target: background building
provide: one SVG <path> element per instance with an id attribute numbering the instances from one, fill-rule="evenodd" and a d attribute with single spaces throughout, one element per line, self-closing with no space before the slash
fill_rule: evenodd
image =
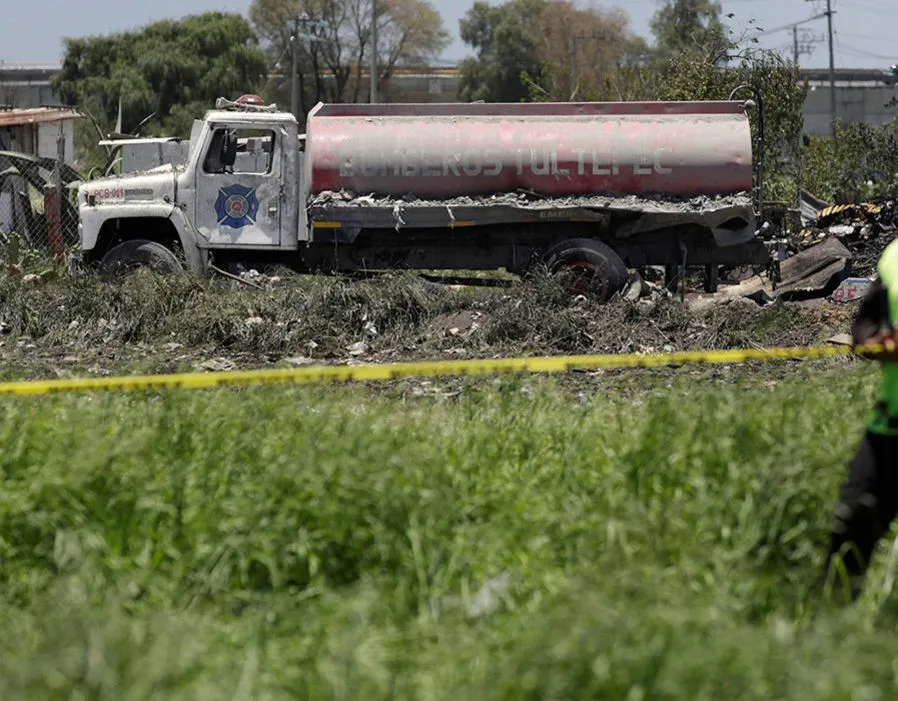
<path id="1" fill-rule="evenodd" d="M 58 94 L 52 89 L 50 82 L 53 75 L 60 70 L 61 66 L 59 62 L 34 63 L 8 62 L 0 61 L 0 105 L 10 108 L 32 108 L 47 105 L 58 105 L 60 101 Z"/>
<path id="2" fill-rule="evenodd" d="M 836 73 L 836 103 L 837 115 L 843 123 L 864 122 L 879 124 L 891 121 L 898 113 L 894 103 L 898 101 L 898 76 L 876 69 L 838 69 Z M 381 99 L 390 102 L 457 102 L 459 74 L 455 67 L 418 66 L 397 68 L 392 76 L 381 88 Z M 61 68 L 60 63 L 20 63 L 0 62 L 0 105 L 20 109 L 59 104 L 60 99 L 51 86 L 51 77 Z M 809 92 L 804 107 L 805 132 L 809 134 L 824 135 L 830 131 L 830 87 L 827 69 L 801 69 L 801 76 L 808 81 Z M 273 73 L 270 77 L 271 84 L 282 90 L 289 90 L 289 77 L 280 73 Z M 367 82 L 367 66 L 361 70 L 361 82 Z"/>

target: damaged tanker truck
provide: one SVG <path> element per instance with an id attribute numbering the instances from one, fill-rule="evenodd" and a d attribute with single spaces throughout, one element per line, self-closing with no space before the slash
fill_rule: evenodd
<path id="1" fill-rule="evenodd" d="M 542 264 L 554 273 L 571 271 L 596 283 L 603 298 L 625 288 L 629 269 L 663 265 L 671 276 L 695 266 L 705 271 L 705 288 L 714 292 L 719 266 L 767 265 L 771 255 L 761 235 L 753 196 L 752 147 L 748 113 L 753 101 L 487 104 L 319 104 L 308 113 L 306 133 L 300 134 L 295 116 L 246 95 L 235 103 L 222 98 L 195 126 L 181 158 L 151 169 L 87 182 L 79 190 L 81 261 L 107 271 L 124 266 L 151 265 L 167 272 L 283 266 L 300 271 L 372 272 L 400 268 L 423 270 L 504 270 L 522 275 Z"/>

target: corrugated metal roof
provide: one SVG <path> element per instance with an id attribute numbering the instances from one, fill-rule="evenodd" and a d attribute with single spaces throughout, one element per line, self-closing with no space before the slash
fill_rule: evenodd
<path id="1" fill-rule="evenodd" d="M 0 127 L 5 127 L 39 123 L 64 121 L 83 117 L 73 108 L 34 108 L 30 109 L 16 109 L 5 111 L 0 111 Z"/>
<path id="2" fill-rule="evenodd" d="M 7 71 L 57 71 L 62 69 L 62 62 L 58 61 L 37 62 L 33 61 L 28 62 L 0 61 L 0 72 Z"/>

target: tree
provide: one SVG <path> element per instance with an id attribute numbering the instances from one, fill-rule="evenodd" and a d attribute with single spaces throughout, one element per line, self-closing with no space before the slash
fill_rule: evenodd
<path id="1" fill-rule="evenodd" d="M 475 50 L 476 57 L 463 60 L 459 66 L 460 74 L 459 95 L 462 100 L 469 101 L 481 100 L 507 102 L 519 101 L 528 96 L 528 89 L 522 78 L 523 72 L 538 80 L 542 71 L 536 48 L 537 40 L 535 28 L 539 26 L 547 4 L 546 0 L 512 0 L 500 6 L 492 6 L 481 0 L 477 0 L 460 22 L 460 34 L 463 41 Z"/>
<path id="2" fill-rule="evenodd" d="M 304 113 L 318 101 L 341 102 L 362 100 L 367 93 L 367 76 L 363 77 L 362 70 L 370 64 L 371 39 L 371 0 L 252 0 L 249 16 L 253 25 L 273 60 L 281 58 L 284 69 L 289 65 L 291 48 L 290 39 L 296 17 L 301 18 L 300 32 L 309 36 L 300 38 L 298 45 L 300 69 L 300 107 Z M 440 15 L 428 0 L 377 0 L 378 85 L 387 82 L 398 65 L 426 62 L 436 57 L 450 42 Z"/>
<path id="3" fill-rule="evenodd" d="M 826 136 L 809 136 L 804 151 L 804 167 L 802 187 L 815 195 L 835 203 L 851 203 L 881 196 L 891 196 L 898 188 L 898 118 L 894 118 L 891 122 L 883 124 L 873 124 L 861 122 L 848 124 L 836 123 L 833 134 Z"/>
<path id="4" fill-rule="evenodd" d="M 213 106 L 216 97 L 233 97 L 260 90 L 267 73 L 267 62 L 264 54 L 258 47 L 248 22 L 240 15 L 210 12 L 175 21 L 165 20 L 151 24 L 141 31 L 75 39 L 65 39 L 65 55 L 61 71 L 53 79 L 54 86 L 66 102 L 76 104 L 90 112 L 105 131 L 111 131 L 121 106 L 122 130 L 130 132 L 150 115 L 154 115 L 144 128 L 149 133 L 188 136 L 192 120 Z"/>
<path id="5" fill-rule="evenodd" d="M 628 17 L 623 12 L 579 8 L 569 0 L 510 0 L 503 5 L 491 6 L 484 2 L 475 2 L 461 22 L 461 38 L 476 51 L 476 56 L 461 64 L 460 98 L 467 100 L 517 101 L 530 98 L 567 100 L 590 94 L 604 73 L 620 63 L 626 63 L 641 50 L 640 41 L 628 31 Z"/>
<path id="6" fill-rule="evenodd" d="M 726 27 L 720 19 L 721 5 L 717 0 L 667 0 L 655 13 L 650 23 L 650 27 L 655 39 L 655 48 L 660 57 L 665 58 L 684 52 L 700 52 L 713 63 L 717 63 L 724 59 L 727 52 L 732 46 Z"/>

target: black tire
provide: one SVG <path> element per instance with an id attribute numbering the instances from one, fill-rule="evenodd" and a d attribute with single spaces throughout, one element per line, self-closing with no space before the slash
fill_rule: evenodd
<path id="1" fill-rule="evenodd" d="M 111 248 L 103 257 L 100 263 L 100 272 L 105 275 L 120 275 L 136 268 L 147 267 L 161 274 L 173 275 L 181 273 L 185 270 L 173 251 L 161 244 L 153 241 L 142 239 L 134 239 L 126 241 Z"/>
<path id="2" fill-rule="evenodd" d="M 571 284 L 574 291 L 597 298 L 600 302 L 606 302 L 626 288 L 629 280 L 627 267 L 619 255 L 607 245 L 599 241 L 591 239 L 576 238 L 562 241 L 550 248 L 546 253 L 543 260 L 552 275 L 573 274 Z"/>

